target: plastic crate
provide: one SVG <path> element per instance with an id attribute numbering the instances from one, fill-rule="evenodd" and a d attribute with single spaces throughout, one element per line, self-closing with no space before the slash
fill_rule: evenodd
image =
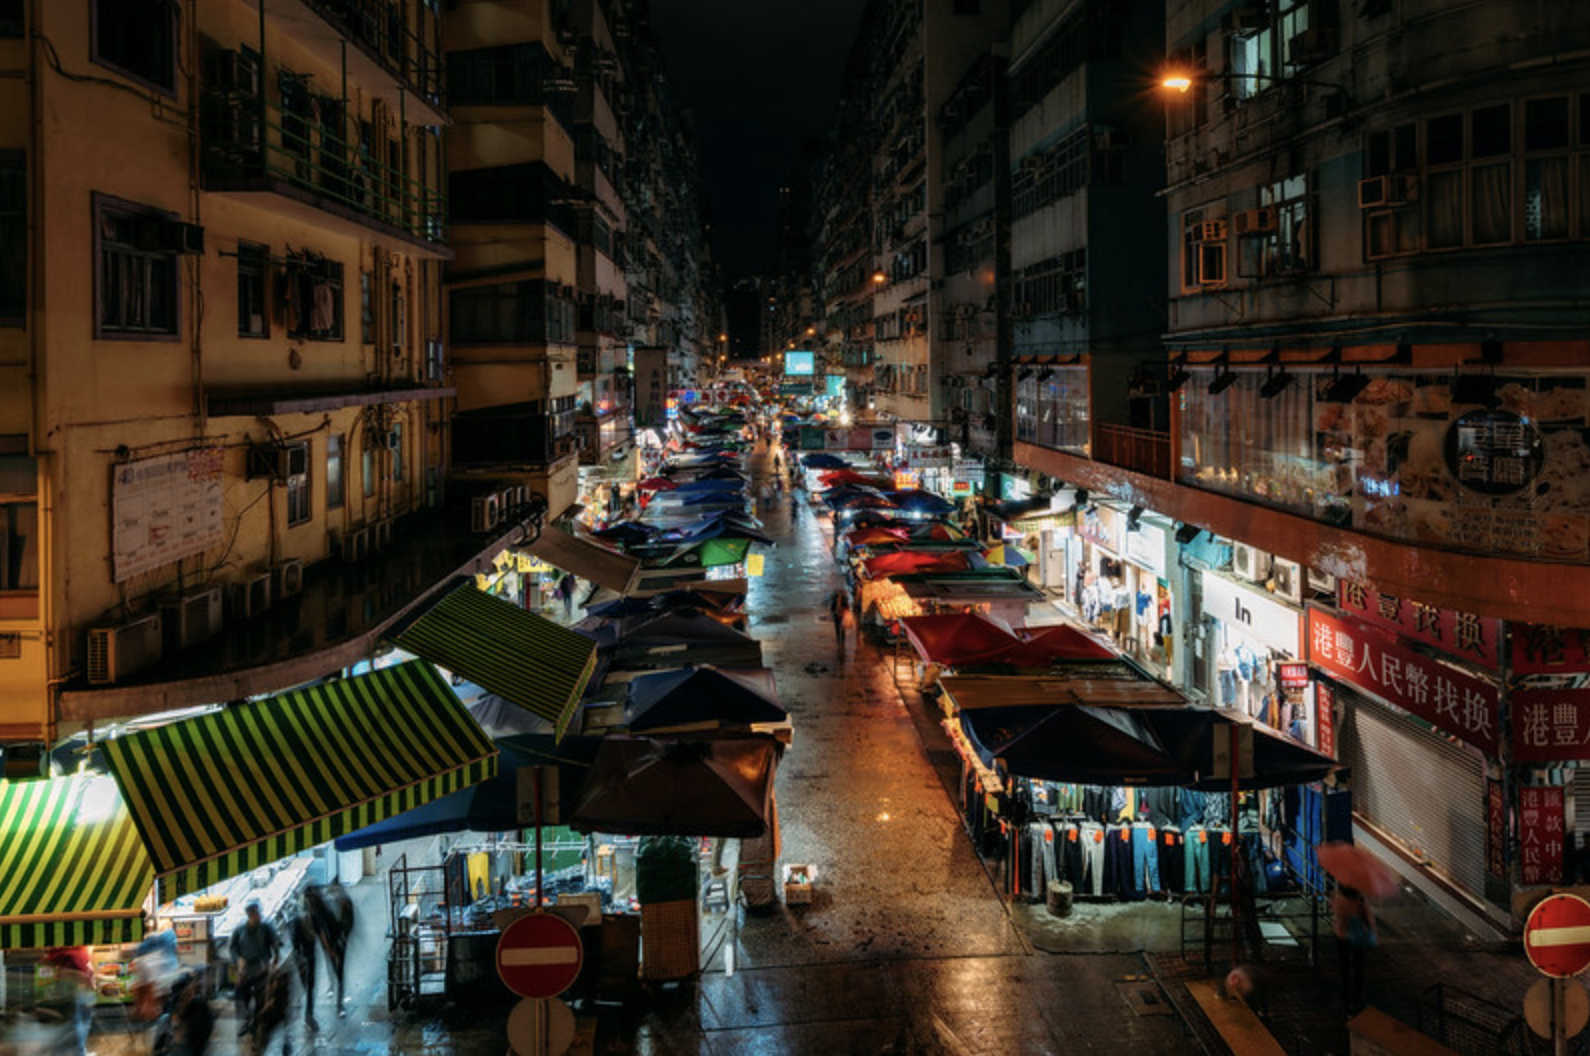
<path id="1" fill-rule="evenodd" d="M 816 876 L 815 866 L 797 864 L 785 865 L 783 872 L 785 903 L 790 905 L 801 904 L 809 904 L 812 900 L 812 886 Z"/>
<path id="2" fill-rule="evenodd" d="M 691 899 L 641 905 L 641 944 L 643 977 L 649 980 L 665 980 L 685 978 L 699 971 L 700 942 L 697 902 Z"/>

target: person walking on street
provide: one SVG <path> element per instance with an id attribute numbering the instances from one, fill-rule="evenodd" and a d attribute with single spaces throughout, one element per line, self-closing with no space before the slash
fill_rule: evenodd
<path id="1" fill-rule="evenodd" d="M 74 1047 L 71 1051 L 81 1056 L 86 1056 L 88 1037 L 91 1029 L 93 1008 L 96 1000 L 88 948 L 84 946 L 54 947 L 44 955 L 43 963 L 54 969 L 57 991 L 64 1016 L 72 1023 Z"/>
<path id="2" fill-rule="evenodd" d="M 1378 933 L 1368 904 L 1361 892 L 1347 885 L 1339 885 L 1332 895 L 1333 929 L 1340 942 L 1340 964 L 1343 1002 L 1350 1017 L 1365 1008 L 1365 970 L 1368 951 L 1378 945 Z"/>
<path id="3" fill-rule="evenodd" d="M 336 1006 L 338 1018 L 346 1016 L 344 989 L 346 955 L 355 925 L 355 913 L 352 899 L 347 890 L 336 878 L 321 891 L 326 911 L 327 924 L 321 932 L 321 940 L 327 951 L 336 985 Z"/>
<path id="4" fill-rule="evenodd" d="M 313 1015 L 319 939 L 309 906 L 310 891 L 316 889 L 314 884 L 304 891 L 303 904 L 288 926 L 289 941 L 304 995 L 304 1024 L 310 1032 L 318 1032 L 319 1026 Z"/>
<path id="5" fill-rule="evenodd" d="M 253 1022 L 262 998 L 264 985 L 281 949 L 281 942 L 273 926 L 262 919 L 260 903 L 251 900 L 245 908 L 246 919 L 244 925 L 232 933 L 230 948 L 236 971 L 234 996 L 239 1024 L 238 1034 L 242 1035 L 253 1029 Z"/>
<path id="6" fill-rule="evenodd" d="M 169 1056 L 207 1056 L 214 1027 L 214 1012 L 206 995 L 202 972 L 194 971 L 181 976 L 174 985 L 169 1024 Z"/>
<path id="7" fill-rule="evenodd" d="M 840 589 L 836 589 L 831 596 L 829 605 L 831 618 L 834 626 L 837 645 L 842 655 L 846 645 L 846 625 L 850 617 L 850 606 L 844 591 Z"/>

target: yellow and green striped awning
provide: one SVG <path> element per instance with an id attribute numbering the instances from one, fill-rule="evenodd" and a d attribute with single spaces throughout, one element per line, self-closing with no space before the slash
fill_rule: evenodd
<path id="1" fill-rule="evenodd" d="M 497 751 L 439 674 L 424 661 L 411 661 L 355 678 L 329 682 L 103 742 L 106 758 L 168 899 L 293 854 L 494 776 Z"/>
<path id="2" fill-rule="evenodd" d="M 0 783 L 0 949 L 133 942 L 143 935 L 143 905 L 153 891 L 154 869 L 113 780 L 96 774 Z"/>
<path id="3" fill-rule="evenodd" d="M 596 645 L 592 640 L 540 616 L 483 593 L 466 583 L 448 594 L 395 638 L 396 644 L 552 722 L 561 739 L 596 667 Z"/>

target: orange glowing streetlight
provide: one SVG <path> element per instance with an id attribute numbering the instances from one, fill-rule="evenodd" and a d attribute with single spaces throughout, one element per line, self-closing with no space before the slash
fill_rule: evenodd
<path id="1" fill-rule="evenodd" d="M 874 285 L 880 286 L 886 283 L 888 279 L 887 275 L 881 268 L 872 274 L 871 279 Z"/>

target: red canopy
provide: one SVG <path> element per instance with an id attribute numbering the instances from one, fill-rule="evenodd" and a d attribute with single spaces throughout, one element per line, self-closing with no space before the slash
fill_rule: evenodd
<path id="1" fill-rule="evenodd" d="M 908 638 L 925 660 L 954 667 L 1000 664 L 1026 669 L 1048 669 L 1057 661 L 1112 660 L 1117 654 L 1073 627 L 1066 625 L 1009 630 L 979 613 L 905 617 L 900 621 Z"/>
<path id="2" fill-rule="evenodd" d="M 913 551 L 899 551 L 871 557 L 862 563 L 865 576 L 870 579 L 884 578 L 893 575 L 924 572 L 947 572 L 967 570 L 971 565 L 963 551 L 935 552 Z"/>
<path id="3" fill-rule="evenodd" d="M 1020 640 L 1003 626 L 978 613 L 951 613 L 903 617 L 900 621 L 908 638 L 924 660 L 952 667 L 970 663 L 984 662 L 1022 644 Z"/>
<path id="4" fill-rule="evenodd" d="M 955 541 L 965 538 L 965 534 L 953 527 L 939 522 L 935 522 L 912 529 L 911 538 L 933 541 Z"/>
<path id="5" fill-rule="evenodd" d="M 892 482 L 880 478 L 868 476 L 851 469 L 829 470 L 820 474 L 820 480 L 824 487 L 832 487 L 844 484 L 854 484 L 872 487 L 882 490 L 888 490 L 893 487 Z"/>
<path id="6" fill-rule="evenodd" d="M 847 544 L 852 548 L 887 543 L 897 543 L 907 539 L 908 533 L 906 529 L 875 526 L 849 531 L 844 537 Z"/>
<path id="7" fill-rule="evenodd" d="M 673 490 L 679 487 L 678 483 L 667 478 L 655 477 L 640 481 L 636 486 L 641 491 L 658 491 Z"/>

